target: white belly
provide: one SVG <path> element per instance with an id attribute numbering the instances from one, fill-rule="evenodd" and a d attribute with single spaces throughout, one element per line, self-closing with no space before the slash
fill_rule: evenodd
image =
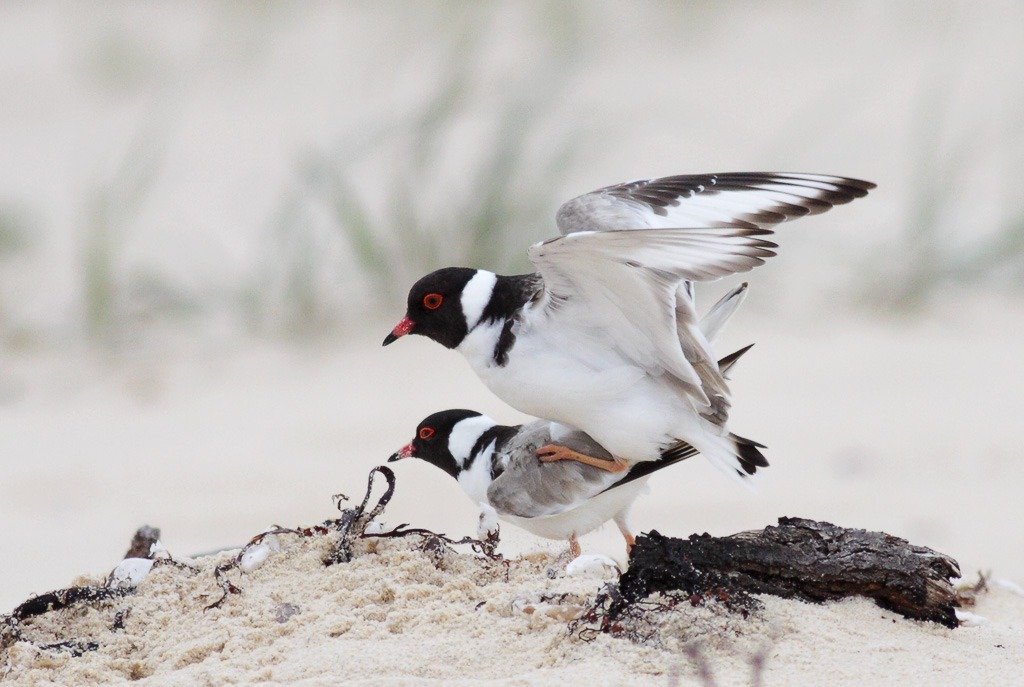
<path id="1" fill-rule="evenodd" d="M 595 496 L 575 508 L 555 515 L 530 518 L 526 518 L 498 513 L 501 519 L 544 538 L 564 540 L 573 534 L 581 536 L 594 530 L 629 508 L 635 499 L 646 490 L 646 478 L 641 478 L 622 486 Z"/>
<path id="2" fill-rule="evenodd" d="M 521 412 L 563 423 L 585 431 L 614 455 L 631 461 L 656 460 L 665 446 L 702 430 L 691 405 L 670 386 L 649 375 L 641 368 L 610 350 L 583 349 L 573 342 L 560 341 L 535 333 L 517 338 L 505 366 L 497 366 L 486 352 L 493 351 L 494 332 L 478 326 L 460 348 L 483 382 L 501 399 Z"/>

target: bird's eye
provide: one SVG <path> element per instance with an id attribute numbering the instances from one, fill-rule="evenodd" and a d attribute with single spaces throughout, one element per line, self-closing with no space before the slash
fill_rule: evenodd
<path id="1" fill-rule="evenodd" d="M 434 435 L 436 431 L 432 428 L 428 427 L 424 427 L 419 430 L 418 435 L 420 439 L 425 440 L 430 440 Z"/>
<path id="2" fill-rule="evenodd" d="M 423 306 L 429 310 L 436 310 L 443 304 L 443 297 L 441 294 L 433 293 L 426 294 L 423 299 Z"/>

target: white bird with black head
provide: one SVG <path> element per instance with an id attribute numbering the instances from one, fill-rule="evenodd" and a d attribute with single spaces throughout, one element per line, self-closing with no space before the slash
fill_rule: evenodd
<path id="1" fill-rule="evenodd" d="M 463 353 L 478 376 L 499 397 L 517 410 L 583 430 L 624 465 L 656 460 L 678 443 L 690 444 L 727 473 L 745 476 L 744 464 L 755 459 L 756 444 L 732 435 L 727 428 L 730 391 L 695 317 L 691 284 L 750 270 L 774 255 L 775 244 L 766 239 L 775 225 L 804 215 L 817 214 L 865 195 L 875 184 L 850 178 L 813 174 L 767 173 L 728 173 L 678 176 L 620 184 L 589 193 L 563 204 L 556 217 L 561 236 L 534 245 L 528 250 L 536 274 L 503 276 L 484 270 L 449 267 L 423 277 L 410 289 L 406 314 L 384 341 L 386 345 L 409 333 L 422 335 Z"/>

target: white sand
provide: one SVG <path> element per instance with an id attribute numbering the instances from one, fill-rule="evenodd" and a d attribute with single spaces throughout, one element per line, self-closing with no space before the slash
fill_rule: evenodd
<path id="1" fill-rule="evenodd" d="M 1 559 L 0 609 L 7 610 L 30 594 L 64 586 L 82 570 L 105 570 L 122 552 L 135 527 L 147 522 L 164 528 L 171 550 L 188 554 L 238 544 L 271 522 L 314 522 L 323 518 L 331 491 L 361 491 L 366 471 L 409 440 L 419 419 L 447 406 L 476 408 L 509 423 L 521 417 L 491 396 L 458 355 L 416 337 L 381 350 L 379 342 L 391 321 L 371 322 L 328 350 L 250 347 L 239 350 L 154 351 L 116 370 L 83 356 L 6 359 L 0 378 L 22 391 L 16 402 L 0 406 L 0 453 L 5 463 L 0 488 Z M 914 325 L 837 316 L 811 323 L 757 315 L 757 290 L 724 337 L 723 350 L 758 341 L 735 372 L 734 430 L 768 444 L 771 465 L 751 495 L 698 459 L 664 470 L 635 508 L 635 526 L 680 536 L 706 531 L 719 535 L 762 527 L 782 515 L 802 516 L 892 533 L 957 557 L 967 575 L 980 568 L 1024 582 L 1024 548 L 1005 544 L 1020 540 L 1024 511 L 1019 428 L 1024 358 L 1016 355 L 1024 312 L 1010 303 L 960 302 L 958 313 L 938 313 Z M 397 465 L 401 484 L 387 517 L 459 536 L 475 533 L 477 512 L 452 479 L 429 465 L 411 461 Z M 623 557 L 622 541 L 612 526 L 584 539 L 584 551 Z M 506 529 L 504 544 L 513 552 L 547 546 L 544 541 Z"/>
<path id="2" fill-rule="evenodd" d="M 577 616 L 603 582 L 599 574 L 550 577 L 549 568 L 560 569 L 547 553 L 516 559 L 509 569 L 463 554 L 444 554 L 438 562 L 407 540 L 364 540 L 357 543 L 353 562 L 326 567 L 322 562 L 332 543 L 326 536 L 303 540 L 281 536 L 282 549 L 252 574 L 233 576 L 243 590 L 212 611 L 202 610 L 221 595 L 211 571 L 227 554 L 200 559 L 197 572 L 157 565 L 132 596 L 96 606 L 56 612 L 25 623 L 25 635 L 41 643 L 73 639 L 98 642 L 101 648 L 78 657 L 18 643 L 0 655 L 0 681 L 14 685 L 102 684 L 131 680 L 147 685 L 285 683 L 324 684 L 478 683 L 491 680 L 506 684 L 665 684 L 665 674 L 679 669 L 684 684 L 696 684 L 695 669 L 682 647 L 696 644 L 722 684 L 748 684 L 751 654 L 767 651 L 766 685 L 819 684 L 1007 684 L 1018 676 L 1024 653 L 1024 597 L 1002 589 L 984 594 L 973 612 L 987 619 L 981 626 L 951 630 L 928 623 L 908 621 L 863 599 L 819 606 L 764 597 L 764 608 L 745 620 L 718 607 L 680 606 L 657 625 L 657 639 L 642 645 L 604 634 L 586 643 L 567 631 L 567 621 Z M 110 629 L 116 612 L 127 610 L 122 629 Z M 568 596 L 544 603 L 544 594 Z"/>
<path id="3" fill-rule="evenodd" d="M 361 493 L 365 472 L 405 441 L 420 416 L 444 407 L 472 406 L 509 421 L 518 417 L 487 394 L 459 357 L 416 339 L 380 352 L 378 330 L 372 325 L 330 351 L 289 352 L 273 349 L 142 358 L 130 374 L 82 360 L 11 359 L 7 380 L 35 379 L 18 402 L 3 407 L 2 451 L 10 459 L 0 493 L 4 553 L 0 593 L 5 611 L 32 593 L 65 586 L 82 570 L 108 571 L 142 521 L 162 526 L 170 550 L 185 554 L 243 541 L 266 523 L 316 522 L 330 515 L 325 489 Z M 958 557 L 968 578 L 980 567 L 1018 581 L 1024 578 L 1024 551 L 1007 543 L 1019 539 L 1020 448 L 1017 424 L 1006 420 L 1019 408 L 1024 359 L 1006 354 L 1015 347 L 1024 315 L 1003 303 L 977 303 L 956 313 L 956 329 L 942 313 L 913 326 L 836 317 L 828 325 L 749 318 L 725 334 L 737 346 L 747 342 L 743 332 L 757 332 L 761 342 L 736 372 L 735 428 L 769 444 L 771 465 L 755 496 L 743 492 L 698 459 L 664 472 L 637 506 L 637 527 L 683 536 L 697 530 L 721 534 L 764 526 L 786 513 L 887 531 Z M 133 607 L 123 633 L 106 636 L 102 651 L 82 657 L 41 655 L 20 644 L 11 651 L 9 679 L 39 685 L 111 680 L 133 672 L 156 684 L 308 680 L 329 685 L 344 677 L 389 682 L 404 677 L 468 681 L 516 676 L 533 681 L 658 684 L 674 665 L 692 677 L 692 667 L 672 640 L 663 648 L 640 648 L 607 636 L 585 645 L 565 635 L 564 623 L 510 611 L 512 601 L 546 591 L 592 593 L 600 583 L 588 578 L 547 579 L 545 556 L 515 565 L 509 585 L 462 558 L 436 572 L 429 560 L 396 544 L 350 565 L 324 569 L 312 544 L 291 544 L 291 558 L 275 558 L 244 581 L 245 592 L 218 611 L 200 612 L 216 591 L 207 559 L 198 577 L 163 568 L 144 581 L 137 596 L 114 605 Z M 711 659 L 724 684 L 745 684 L 746 652 L 781 632 L 769 660 L 768 684 L 891 684 L 898 681 L 1005 685 L 1021 661 L 1024 600 L 997 590 L 971 610 L 990 622 L 954 631 L 896 618 L 865 600 L 817 606 L 768 599 L 763 616 L 746 623 L 702 609 L 687 609 L 663 636 L 712 639 Z M 414 462 L 400 466 L 398 492 L 385 517 L 463 536 L 476 530 L 476 511 L 446 474 Z M 583 540 L 584 551 L 622 557 L 622 541 L 610 527 Z M 505 552 L 560 548 L 505 527 Z M 112 616 L 90 612 L 57 616 L 75 634 Z M 273 618 L 284 603 L 299 606 L 300 613 L 281 625 Z"/>

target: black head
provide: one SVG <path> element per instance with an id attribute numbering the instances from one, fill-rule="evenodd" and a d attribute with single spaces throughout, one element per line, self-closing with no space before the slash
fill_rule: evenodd
<path id="1" fill-rule="evenodd" d="M 456 478 L 468 456 L 453 456 L 450 449 L 450 440 L 452 431 L 458 423 L 469 418 L 482 417 L 481 413 L 472 410 L 452 409 L 432 414 L 419 423 L 412 441 L 390 456 L 388 463 L 410 457 L 419 458 L 435 465 Z"/>
<path id="2" fill-rule="evenodd" d="M 454 348 L 460 344 L 468 332 L 468 326 L 462 306 L 462 293 L 466 286 L 479 270 L 469 268 L 449 267 L 428 274 L 415 283 L 409 291 L 406 315 L 385 339 L 383 345 L 388 345 L 402 336 L 411 333 L 426 336 L 449 348 Z"/>

